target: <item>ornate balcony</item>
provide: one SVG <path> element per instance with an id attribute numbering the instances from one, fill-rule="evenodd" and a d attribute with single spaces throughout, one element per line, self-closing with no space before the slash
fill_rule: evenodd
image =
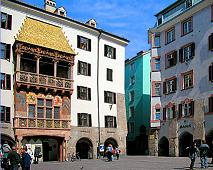
<path id="1" fill-rule="evenodd" d="M 73 80 L 62 78 L 45 75 L 28 72 L 20 71 L 18 71 L 17 70 L 15 79 L 17 84 L 22 84 L 34 86 L 40 87 L 51 88 L 59 90 L 72 91 L 73 89 Z"/>
<path id="2" fill-rule="evenodd" d="M 70 129 L 70 120 L 56 119 L 50 119 L 38 118 L 20 117 L 15 117 L 14 120 L 14 128 L 20 128 L 27 129 L 25 128 L 34 129 L 58 129 L 56 130 L 62 129 L 60 130 Z"/>

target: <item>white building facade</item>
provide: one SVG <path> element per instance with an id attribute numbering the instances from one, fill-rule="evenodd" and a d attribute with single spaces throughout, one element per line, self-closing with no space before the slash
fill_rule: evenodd
<path id="1" fill-rule="evenodd" d="M 213 15 L 212 1 L 208 0 L 181 0 L 174 3 L 157 14 L 156 13 L 157 21 L 156 26 L 149 31 L 150 42 L 153 50 L 158 43 L 158 47 L 154 56 L 161 56 L 161 93 L 161 122 L 159 134 L 158 149 L 159 155 L 172 156 L 187 156 L 185 148 L 195 142 L 199 143 L 205 139 L 212 149 L 213 129 L 212 121 L 213 117 L 213 109 L 212 94 L 213 90 L 212 77 L 212 71 L 213 55 L 212 51 Z"/>
<path id="2" fill-rule="evenodd" d="M 48 130 L 44 133 L 38 133 L 25 134 L 17 130 L 16 121 L 13 122 L 14 117 L 17 117 L 16 106 L 14 99 L 13 78 L 13 74 L 15 77 L 15 67 L 17 68 L 14 63 L 18 62 L 13 48 L 18 36 L 29 20 L 39 24 L 43 23 L 51 28 L 54 26 L 61 29 L 69 44 L 75 53 L 75 57 L 73 65 L 69 71 L 71 74 L 70 80 L 74 81 L 68 96 L 70 102 L 67 106 L 63 103 L 62 110 L 67 107 L 70 113 L 70 131 L 63 136 L 61 145 L 57 147 L 60 151 L 59 155 L 61 162 L 67 158 L 67 154 L 75 152 L 79 152 L 82 158 L 95 158 L 99 152 L 98 146 L 102 144 L 106 146 L 111 143 L 114 147 L 119 146 L 122 153 L 126 154 L 126 137 L 127 133 L 124 88 L 124 75 L 125 53 L 125 48 L 129 41 L 128 40 L 96 28 L 96 21 L 93 19 L 86 24 L 67 18 L 65 8 L 61 7 L 57 9 L 55 1 L 45 1 L 46 11 L 18 1 L 4 0 L 1 3 L 1 45 L 2 47 L 0 65 L 1 77 L 5 81 L 1 81 L 1 99 L 0 103 L 1 107 L 1 135 L 2 141 L 7 140 L 11 141 L 11 145 L 14 141 L 20 146 L 24 144 L 30 144 L 31 139 L 35 136 L 43 138 L 48 141 L 49 136 L 54 136 L 54 131 L 48 135 Z M 62 89 L 61 93 L 62 99 L 65 93 Z M 39 144 L 44 148 L 44 141 Z M 44 160 L 52 160 L 50 156 Z M 9 50 L 9 54 L 5 53 Z M 55 90 L 52 94 L 56 94 Z M 57 45 L 60 46 L 60 41 Z M 29 107 L 26 111 L 29 112 Z M 38 114 L 36 109 L 35 114 Z"/>

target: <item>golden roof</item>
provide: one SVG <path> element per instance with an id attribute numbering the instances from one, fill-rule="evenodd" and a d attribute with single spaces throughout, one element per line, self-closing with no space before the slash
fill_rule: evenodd
<path id="1" fill-rule="evenodd" d="M 73 49 L 70 46 L 63 32 L 61 27 L 56 26 L 40 21 L 27 17 L 19 34 L 16 39 L 18 41 L 19 41 L 35 45 L 51 49 L 67 53 L 75 55 L 75 53 Z"/>

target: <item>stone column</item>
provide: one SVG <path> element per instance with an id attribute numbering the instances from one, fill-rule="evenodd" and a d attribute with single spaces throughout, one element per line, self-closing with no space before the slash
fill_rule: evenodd
<path id="1" fill-rule="evenodd" d="M 54 77 L 57 77 L 57 66 L 58 60 L 53 59 L 55 60 L 53 60 L 54 64 Z"/>
<path id="2" fill-rule="evenodd" d="M 36 60 L 36 72 L 39 76 L 39 62 L 41 57 L 37 56 L 35 56 Z"/>
<path id="3" fill-rule="evenodd" d="M 68 78 L 71 80 L 73 80 L 73 69 L 74 63 L 72 62 L 69 63 L 70 69 L 69 67 L 70 73 L 70 74 Z"/>

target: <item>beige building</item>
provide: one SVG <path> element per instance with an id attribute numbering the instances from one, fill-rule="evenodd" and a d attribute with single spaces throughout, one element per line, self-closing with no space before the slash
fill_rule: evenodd
<path id="1" fill-rule="evenodd" d="M 161 60 L 161 93 L 161 123 L 158 138 L 158 155 L 171 156 L 187 156 L 186 147 L 192 144 L 193 140 L 199 143 L 205 139 L 212 149 L 213 131 L 213 78 L 213 72 L 212 68 L 213 62 L 213 4 L 211 0 L 179 0 L 172 4 L 168 7 L 156 14 L 156 27 L 149 29 L 149 38 L 152 50 L 156 50 L 152 57 L 160 56 Z"/>

